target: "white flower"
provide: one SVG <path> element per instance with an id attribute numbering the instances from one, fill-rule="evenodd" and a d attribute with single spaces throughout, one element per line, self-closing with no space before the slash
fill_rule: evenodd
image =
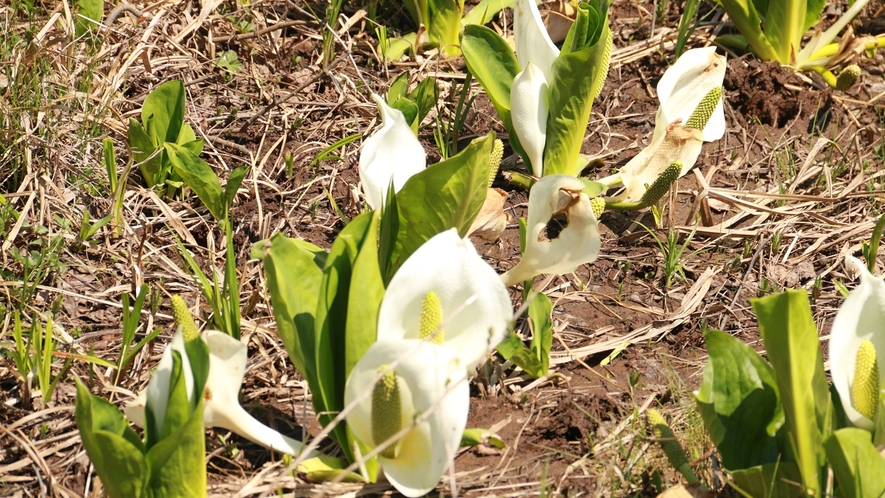
<path id="1" fill-rule="evenodd" d="M 664 133 L 654 138 L 653 142 L 630 160 L 619 172 L 620 180 L 626 189 L 624 193 L 616 197 L 614 201 L 618 202 L 631 203 L 639 202 L 647 190 L 664 172 L 673 163 L 679 161 L 681 165 L 680 177 L 684 175 L 694 166 L 702 150 L 703 139 L 701 131 L 687 128 L 678 123 L 674 123 L 664 128 Z"/>
<path id="2" fill-rule="evenodd" d="M 424 418 L 392 445 L 377 456 L 387 478 L 399 492 L 409 497 L 423 496 L 434 488 L 449 467 L 459 446 L 466 425 L 469 407 L 469 386 L 465 376 L 465 367 L 450 349 L 419 339 L 401 339 L 375 342 L 355 366 L 346 383 L 344 396 L 346 407 L 356 403 L 346 417 L 348 428 L 364 443 L 373 448 L 383 443 L 419 419 Z M 371 383 L 378 374 L 384 374 L 377 384 Z M 363 394 L 363 400 L 356 401 Z"/>
<path id="3" fill-rule="evenodd" d="M 553 175 L 541 178 L 531 189 L 529 201 L 525 251 L 519 263 L 500 277 L 508 287 L 543 273 L 561 274 L 571 272 L 582 264 L 594 261 L 598 257 L 600 246 L 600 238 L 597 221 L 590 198 L 582 192 L 584 185 L 582 181 L 569 175 Z M 552 238 L 548 236 L 547 227 L 556 216 L 565 215 L 565 220 L 553 221 L 553 223 L 564 222 L 565 226 Z"/>
<path id="4" fill-rule="evenodd" d="M 505 336 L 509 330 L 512 313 L 509 293 L 494 270 L 482 260 L 469 240 L 461 239 L 453 228 L 434 236 L 426 242 L 407 259 L 391 280 L 383 298 L 379 312 L 377 341 L 406 338 L 422 338 L 422 312 L 431 292 L 438 301 L 440 314 L 437 322 L 429 332 L 439 335 L 443 343 L 455 353 L 465 369 L 473 369 Z"/>
<path id="5" fill-rule="evenodd" d="M 711 90 L 722 86 L 726 69 L 726 57 L 716 54 L 716 47 L 711 47 L 692 49 L 684 52 L 680 58 L 670 67 L 665 72 L 658 84 L 657 91 L 660 104 L 656 117 L 655 130 L 653 142 L 666 131 L 667 126 L 678 120 L 684 125 L 703 99 Z M 723 136 L 725 131 L 725 120 L 722 100 L 721 98 L 703 129 L 703 140 L 708 142 L 717 140 Z"/>
<path id="6" fill-rule="evenodd" d="M 227 429 L 270 449 L 295 456 L 299 455 L 304 445 L 300 442 L 285 436 L 259 422 L 241 407 L 238 400 L 239 391 L 243 381 L 247 357 L 246 345 L 226 334 L 218 331 L 205 331 L 200 338 L 208 344 L 209 354 L 209 370 L 204 393 L 204 408 L 203 419 L 205 428 L 214 427 Z M 159 434 L 165 416 L 172 362 L 172 351 L 178 351 L 181 355 L 186 388 L 189 399 L 193 390 L 193 379 L 184 346 L 181 328 L 179 328 L 163 355 L 147 389 L 138 395 L 135 400 L 124 408 L 124 413 L 136 426 L 145 427 L 145 408 L 148 398 L 156 416 L 156 433 Z M 307 456 L 318 456 L 318 452 L 312 452 Z"/>
<path id="7" fill-rule="evenodd" d="M 549 84 L 552 80 L 552 66 L 560 52 L 551 39 L 541 18 L 539 10 L 533 0 L 517 0 L 514 9 L 514 34 L 517 58 L 523 70 L 513 80 L 510 97 L 511 117 L 513 128 L 531 163 L 533 172 L 537 177 L 543 174 L 543 156 L 546 143 L 546 133 L 548 109 L 547 97 Z"/>
<path id="8" fill-rule="evenodd" d="M 379 209 L 385 201 L 391 180 L 397 193 L 410 177 L 426 169 L 426 153 L 420 142 L 412 131 L 402 112 L 389 106 L 377 95 L 373 94 L 372 97 L 376 102 L 382 117 L 382 127 L 364 141 L 359 159 L 359 175 L 367 203 L 371 209 Z"/>
<path id="9" fill-rule="evenodd" d="M 517 74 L 511 88 L 511 119 L 514 130 L 531 163 L 533 173 L 537 176 L 543 176 L 543 156 L 546 143 L 546 132 L 548 112 L 547 99 L 548 86 L 547 81 L 541 71 L 530 61 L 523 71 Z"/>
<path id="10" fill-rule="evenodd" d="M 875 422 L 860 411 L 869 411 L 857 406 L 856 392 L 852 392 L 857 382 L 856 375 L 860 373 L 856 367 L 858 355 L 861 345 L 868 341 L 875 349 L 876 356 L 885 353 L 885 282 L 871 274 L 863 263 L 852 257 L 847 258 L 859 269 L 861 280 L 860 285 L 845 299 L 835 317 L 830 334 L 828 354 L 833 385 L 837 389 L 846 416 L 854 426 L 872 431 Z M 872 406 L 878 407 L 878 391 L 882 383 L 885 370 L 879 367 L 877 378 L 872 378 L 874 391 L 866 393 L 876 397 L 876 402 Z"/>

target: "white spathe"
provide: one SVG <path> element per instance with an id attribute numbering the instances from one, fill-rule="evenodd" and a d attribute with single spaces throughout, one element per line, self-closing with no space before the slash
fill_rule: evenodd
<path id="1" fill-rule="evenodd" d="M 660 105 L 656 115 L 655 131 L 653 141 L 663 134 L 667 126 L 680 119 L 684 125 L 703 98 L 713 89 L 722 86 L 726 70 L 726 57 L 716 54 L 716 46 L 688 50 L 671 66 L 667 69 L 658 84 L 657 92 Z M 703 140 L 708 142 L 720 139 L 725 133 L 725 122 L 723 101 L 721 98 L 703 130 Z"/>
<path id="2" fill-rule="evenodd" d="M 245 344 L 222 332 L 211 330 L 203 333 L 200 338 L 207 343 L 209 351 L 209 370 L 205 388 L 203 421 L 206 428 L 215 427 L 229 430 L 270 449 L 295 456 L 300 454 L 304 446 L 301 442 L 287 437 L 261 423 L 242 408 L 238 399 L 239 391 L 243 381 L 247 358 L 247 348 Z M 137 426 L 144 427 L 146 402 L 150 398 L 152 407 L 156 407 L 158 427 L 162 427 L 162 422 L 165 415 L 172 364 L 172 350 L 178 351 L 182 357 L 182 366 L 185 376 L 188 397 L 192 396 L 193 382 L 181 332 L 175 333 L 146 389 L 124 408 L 125 415 Z M 305 456 L 319 456 L 318 452 L 313 451 Z"/>
<path id="3" fill-rule="evenodd" d="M 546 133 L 548 113 L 547 98 L 548 86 L 547 81 L 539 68 L 529 61 L 524 70 L 515 76 L 511 89 L 511 116 L 512 124 L 521 145 L 528 156 L 532 166 L 532 172 L 537 176 L 543 176 L 543 158 L 546 141 Z"/>
<path id="4" fill-rule="evenodd" d="M 619 172 L 620 178 L 626 190 L 615 199 L 622 202 L 638 202 L 649 188 L 673 162 L 680 161 L 682 166 L 680 177 L 684 175 L 694 166 L 702 150 L 703 139 L 701 131 L 686 128 L 677 122 L 664 127 L 664 133 L 654 137 L 653 142 L 630 160 Z"/>
<path id="5" fill-rule="evenodd" d="M 346 383 L 344 397 L 346 407 L 354 404 L 346 418 L 349 428 L 365 444 L 373 448 L 385 441 L 373 441 L 372 398 L 373 382 L 378 376 L 380 366 L 391 366 L 396 375 L 400 395 L 403 430 L 418 417 L 430 413 L 427 417 L 406 433 L 398 443 L 398 453 L 394 459 L 379 454 L 378 458 L 385 475 L 398 491 L 408 497 L 422 496 L 434 489 L 453 461 L 466 426 L 469 407 L 469 385 L 466 379 L 465 367 L 451 349 L 419 339 L 397 339 L 393 340 L 380 340 L 372 345 L 354 367 Z"/>
<path id="6" fill-rule="evenodd" d="M 365 140 L 361 150 L 359 162 L 359 174 L 362 187 L 368 204 L 371 209 L 379 209 L 386 200 L 387 192 L 392 179 L 395 192 L 399 191 L 410 177 L 426 169 L 426 155 L 425 150 L 400 111 L 389 106 L 376 94 L 371 95 L 376 102 L 382 118 L 382 127 Z"/>
<path id="7" fill-rule="evenodd" d="M 418 248 L 403 264 L 390 281 L 380 306 L 377 331 L 377 341 L 420 338 L 421 311 L 424 300 L 429 292 L 437 293 L 442 309 L 442 323 L 444 346 L 452 350 L 466 369 L 474 369 L 508 333 L 512 316 L 511 301 L 507 290 L 492 267 L 481 259 L 470 240 L 460 238 L 454 228 L 434 236 Z"/>
<path id="8" fill-rule="evenodd" d="M 846 416 L 854 426 L 868 430 L 874 429 L 874 422 L 860 413 L 851 404 L 851 389 L 854 379 L 857 353 L 861 343 L 866 340 L 870 341 L 876 349 L 877 358 L 883 358 L 885 353 L 885 282 L 871 274 L 863 263 L 854 257 L 848 259 L 860 272 L 860 283 L 843 302 L 835 317 L 830 334 L 828 355 L 833 385 L 837 390 Z M 879 360 L 879 386 L 885 377 L 883 362 Z"/>
<path id="9" fill-rule="evenodd" d="M 500 277 L 506 285 L 511 286 L 543 273 L 562 274 L 572 272 L 580 265 L 594 261 L 599 256 L 600 238 L 598 226 L 589 197 L 581 191 L 585 188 L 583 181 L 568 175 L 551 175 L 540 179 L 531 189 L 530 193 L 526 231 L 526 247 L 523 255 L 517 265 Z M 566 217 L 566 224 L 553 240 L 547 237 L 546 228 L 553 218 L 564 213 Z"/>
<path id="10" fill-rule="evenodd" d="M 533 0 L 516 0 L 514 7 L 514 35 L 517 59 L 524 70 L 529 63 L 533 63 L 542 73 L 546 81 L 551 81 L 552 65 L 561 52 L 552 41 L 541 17 L 539 9 Z"/>

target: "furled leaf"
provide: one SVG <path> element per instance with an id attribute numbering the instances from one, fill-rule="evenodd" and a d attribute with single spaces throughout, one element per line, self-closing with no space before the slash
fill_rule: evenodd
<path id="1" fill-rule="evenodd" d="M 788 290 L 783 293 L 752 300 L 751 303 L 758 316 L 759 327 L 771 365 L 774 369 L 786 419 L 788 459 L 796 462 L 802 476 L 802 483 L 810 490 L 822 490 L 826 481 L 825 457 L 823 446 L 830 433 L 832 410 L 827 379 L 823 367 L 823 363 L 817 331 L 808 301 L 807 293 L 803 290 Z"/>
<path id="2" fill-rule="evenodd" d="M 878 498 L 885 494 L 885 460 L 872 443 L 870 433 L 866 430 L 855 428 L 844 428 L 834 432 L 826 442 L 826 453 L 835 478 L 838 485 L 837 495 L 849 498 Z"/>
<path id="3" fill-rule="evenodd" d="M 148 136 L 158 146 L 166 142 L 177 142 L 183 124 L 185 108 L 185 94 L 184 85 L 181 80 L 172 80 L 156 87 L 145 99 L 141 113 L 142 123 Z"/>

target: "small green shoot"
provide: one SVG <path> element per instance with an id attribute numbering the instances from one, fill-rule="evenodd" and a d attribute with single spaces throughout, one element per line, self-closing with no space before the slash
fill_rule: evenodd
<path id="1" fill-rule="evenodd" d="M 669 230 L 665 239 L 663 242 L 651 229 L 639 223 L 652 237 L 662 252 L 663 261 L 664 283 L 664 288 L 669 288 L 671 285 L 675 276 L 679 276 L 684 279 L 686 278 L 683 270 L 684 260 L 683 256 L 694 236 L 697 229 L 697 224 L 681 245 L 679 243 L 679 231 L 672 229 Z"/>

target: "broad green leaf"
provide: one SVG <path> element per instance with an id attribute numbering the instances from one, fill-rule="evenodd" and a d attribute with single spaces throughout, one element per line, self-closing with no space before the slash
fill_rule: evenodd
<path id="1" fill-rule="evenodd" d="M 203 139 L 198 140 L 192 127 L 186 123 L 182 123 L 182 126 L 176 141 L 174 142 L 180 145 L 185 146 L 195 154 L 193 155 L 198 155 L 202 152 L 203 146 Z"/>
<path id="2" fill-rule="evenodd" d="M 501 11 L 506 8 L 513 8 L 515 4 L 515 0 L 482 0 L 472 8 L 462 19 L 462 25 L 466 26 L 471 24 L 484 25 L 488 23 Z"/>
<path id="3" fill-rule="evenodd" d="M 782 460 L 776 436 L 777 432 L 784 422 L 783 410 L 779 398 L 779 389 L 772 368 L 751 348 L 735 337 L 719 331 L 711 330 L 706 333 L 705 337 L 709 358 L 704 368 L 701 388 L 696 394 L 698 408 L 710 437 L 719 452 L 724 468 L 732 472 Z"/>
<path id="4" fill-rule="evenodd" d="M 221 186 L 217 176 L 209 165 L 185 147 L 167 141 L 164 146 L 171 165 L 174 170 L 181 178 L 194 192 L 207 208 L 216 220 L 220 221 L 224 219 L 225 209 L 224 199 Z"/>
<path id="5" fill-rule="evenodd" d="M 210 362 L 209 350 L 207 343 L 202 340 L 193 340 L 185 343 L 185 349 L 188 359 L 190 367 L 190 372 L 185 372 L 193 377 L 193 392 L 190 400 L 190 409 L 193 411 L 197 410 L 199 403 L 203 398 L 203 393 L 208 377 Z"/>
<path id="6" fill-rule="evenodd" d="M 390 105 L 394 108 L 402 112 L 406 122 L 410 125 L 412 131 L 417 133 L 418 125 L 418 108 L 416 104 L 406 97 L 400 97 Z"/>
<path id="7" fill-rule="evenodd" d="M 781 462 L 779 463 L 771 463 L 731 472 L 732 482 L 728 483 L 733 487 L 743 496 L 749 498 L 781 498 L 806 497 L 799 483 L 801 478 L 795 464 L 791 462 Z"/>
<path id="8" fill-rule="evenodd" d="M 513 80 L 517 74 L 521 71 L 521 67 L 513 51 L 504 39 L 492 30 L 484 26 L 476 25 L 469 25 L 464 27 L 461 43 L 461 48 L 469 71 L 480 83 L 488 95 L 499 116 L 508 130 L 512 129 L 510 106 L 510 93 Z"/>
<path id="9" fill-rule="evenodd" d="M 191 403 L 192 399 L 188 397 L 185 376 L 190 374 L 184 370 L 180 352 L 172 350 L 173 365 L 169 380 L 168 395 L 168 402 L 160 436 L 156 439 L 150 437 L 147 447 L 151 448 L 160 441 L 168 438 L 189 420 L 193 409 Z M 152 409 L 149 399 L 147 404 L 148 408 Z"/>
<path id="10" fill-rule="evenodd" d="M 146 133 L 141 123 L 131 118 L 129 122 L 128 135 L 129 146 L 132 152 L 134 161 L 140 164 L 139 168 L 149 188 L 164 181 L 168 171 L 164 171 L 163 166 L 163 152 L 152 158 L 147 162 L 143 163 L 158 147 Z"/>
<path id="11" fill-rule="evenodd" d="M 425 242 L 435 235 L 454 227 L 463 238 L 485 201 L 488 181 L 489 161 L 495 137 L 492 131 L 484 137 L 476 139 L 461 152 L 445 161 L 438 163 L 411 177 L 397 194 L 396 204 L 399 210 L 399 229 L 393 267 L 397 267 Z"/>
<path id="12" fill-rule="evenodd" d="M 115 406 L 105 400 L 91 394 L 86 386 L 75 378 L 77 392 L 75 414 L 76 421 L 83 445 L 98 474 L 102 481 L 105 491 L 110 498 L 124 498 L 145 496 L 148 474 L 148 466 L 143 454 L 144 447 L 140 439 L 128 426 L 123 416 Z"/>
<path id="13" fill-rule="evenodd" d="M 378 252 L 380 271 L 386 287 L 393 275 L 395 269 L 392 264 L 396 248 L 397 238 L 399 231 L 399 213 L 396 201 L 396 192 L 391 183 L 387 191 L 387 197 L 381 211 L 381 220 L 379 230 L 379 247 Z"/>
<path id="14" fill-rule="evenodd" d="M 327 255 L 325 251 L 305 241 L 287 238 L 281 234 L 276 234 L 269 240 L 258 242 L 253 249 L 251 257 L 263 260 L 275 319 L 279 333 L 290 359 L 297 371 L 307 379 L 312 391 L 317 391 L 316 366 L 314 350 L 315 320 L 318 297 Z"/>
<path id="15" fill-rule="evenodd" d="M 426 0 L 430 19 L 427 28 L 429 39 L 438 46 L 441 52 L 450 56 L 461 55 L 458 44 L 461 27 L 461 17 L 463 9 L 463 0 Z"/>
<path id="16" fill-rule="evenodd" d="M 408 91 L 408 80 L 409 72 L 405 71 L 394 78 L 389 87 L 386 100 L 391 107 L 398 99 L 407 97 Z"/>
<path id="17" fill-rule="evenodd" d="M 845 428 L 834 432 L 826 442 L 826 453 L 838 486 L 836 495 L 848 498 L 879 498 L 885 495 L 885 460 L 872 443 L 870 433 L 862 429 L 852 428 Z"/>
<path id="18" fill-rule="evenodd" d="M 778 54 L 763 32 L 762 31 L 762 22 L 752 0 L 719 0 L 729 17 L 734 23 L 738 30 L 743 36 L 753 49 L 757 56 L 766 61 L 779 61 Z"/>
<path id="19" fill-rule="evenodd" d="M 353 266 L 353 274 L 349 291 L 346 326 L 345 357 L 344 374 L 346 379 L 355 365 L 372 344 L 376 341 L 378 314 L 385 289 L 380 270 L 377 243 L 380 218 L 380 213 L 375 210 Z"/>
<path id="20" fill-rule="evenodd" d="M 496 350 L 500 353 L 505 360 L 511 361 L 533 377 L 537 378 L 542 376 L 546 373 L 544 366 L 541 362 L 530 349 L 526 347 L 522 340 L 517 334 L 510 332 L 501 343 L 496 346 Z"/>
<path id="21" fill-rule="evenodd" d="M 416 129 L 420 124 L 428 113 L 437 103 L 439 99 L 439 89 L 435 79 L 431 77 L 425 77 L 410 94 L 410 98 L 417 106 L 418 111 L 417 118 Z"/>
<path id="22" fill-rule="evenodd" d="M 500 449 L 506 448 L 506 444 L 502 440 L 499 435 L 486 429 L 478 428 L 466 428 L 463 433 L 460 445 L 462 447 L 470 447 L 482 444 L 488 444 Z"/>
<path id="23" fill-rule="evenodd" d="M 802 31 L 804 32 L 816 24 L 821 21 L 821 15 L 826 5 L 826 0 L 806 0 L 805 13 L 805 18 L 802 25 Z"/>
<path id="24" fill-rule="evenodd" d="M 805 30 L 804 25 L 806 18 L 806 0 L 770 0 L 766 11 L 764 25 L 766 38 L 774 49 L 781 64 L 786 65 L 792 64 L 801 47 L 800 43 Z"/>
<path id="25" fill-rule="evenodd" d="M 102 21 L 104 4 L 103 0 L 78 0 L 75 23 L 75 34 L 78 38 L 98 25 Z"/>
<path id="26" fill-rule="evenodd" d="M 363 244 L 376 244 L 376 239 L 367 240 L 374 213 L 368 212 L 355 218 L 342 230 L 333 244 L 326 262 L 320 287 L 316 313 L 315 355 L 318 390 L 312 392 L 315 410 L 322 425 L 326 426 L 343 407 L 343 396 L 345 382 L 347 313 L 349 305 L 350 284 L 361 285 L 361 283 L 352 281 L 355 262 Z M 349 461 L 353 461 L 353 455 L 346 435 L 345 424 L 341 423 L 333 430 L 332 435 L 340 444 Z"/>
<path id="27" fill-rule="evenodd" d="M 593 94 L 599 78 L 604 78 L 607 68 L 611 40 L 605 0 L 598 5 L 580 4 L 578 11 L 578 18 L 572 28 L 567 39 L 571 51 L 564 50 L 553 64 L 548 99 L 547 139 L 544 156 L 544 175 L 561 174 L 576 176 L 581 172 L 576 171 L 583 141 L 593 104 Z"/>
<path id="28" fill-rule="evenodd" d="M 141 119 L 147 135 L 156 146 L 168 142 L 176 143 L 183 124 L 185 108 L 185 90 L 182 80 L 172 80 L 156 87 L 146 98 L 141 111 Z"/>
<path id="29" fill-rule="evenodd" d="M 585 187 L 582 191 L 584 193 L 591 199 L 600 195 L 607 191 L 607 186 L 604 184 L 580 178 L 583 183 L 584 183 Z"/>
<path id="30" fill-rule="evenodd" d="M 203 425 L 203 404 L 201 399 L 198 405 L 177 429 L 153 446 L 147 454 L 151 471 L 149 487 L 154 497 L 168 497 L 195 498 L 206 497 L 207 491 L 205 452 L 205 437 Z"/>
<path id="31" fill-rule="evenodd" d="M 760 330 L 770 362 L 775 372 L 786 420 L 789 459 L 795 461 L 802 476 L 802 483 L 812 492 L 820 493 L 826 481 L 824 442 L 829 436 L 832 410 L 827 379 L 823 367 L 823 363 L 817 331 L 812 315 L 806 292 L 802 290 L 788 290 L 783 293 L 752 300 L 751 304 L 757 315 Z"/>

